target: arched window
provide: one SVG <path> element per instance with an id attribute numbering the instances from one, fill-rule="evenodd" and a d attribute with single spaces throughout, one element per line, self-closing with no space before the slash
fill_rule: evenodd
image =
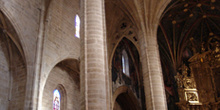
<path id="1" fill-rule="evenodd" d="M 78 15 L 76 15 L 75 18 L 75 37 L 80 38 L 80 19 Z"/>
<path id="2" fill-rule="evenodd" d="M 53 110 L 60 110 L 60 100 L 61 98 L 59 90 L 55 89 L 53 92 Z"/>
<path id="3" fill-rule="evenodd" d="M 129 69 L 129 61 L 127 53 L 124 49 L 122 52 L 122 71 L 125 75 L 130 76 Z"/>

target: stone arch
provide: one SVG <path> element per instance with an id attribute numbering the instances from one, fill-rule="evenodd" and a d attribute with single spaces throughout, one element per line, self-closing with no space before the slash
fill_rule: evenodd
<path id="1" fill-rule="evenodd" d="M 66 59 L 79 59 L 80 49 L 79 39 L 78 39 L 74 37 L 74 32 L 75 24 L 74 22 L 76 13 L 79 12 L 79 8 L 75 6 L 79 0 L 64 0 L 60 1 L 54 0 L 42 0 L 42 6 L 45 12 L 44 13 L 43 24 L 42 51 L 42 60 L 40 73 L 40 82 L 39 93 L 38 108 L 41 108 L 43 93 L 44 87 L 50 74 L 50 72 L 53 68 L 57 66 L 58 63 L 65 60 Z M 65 10 L 65 13 L 56 13 L 59 12 L 64 12 Z M 68 28 L 72 26 L 74 28 Z M 69 16 L 67 17 L 62 17 L 64 16 Z"/>
<path id="2" fill-rule="evenodd" d="M 125 39 L 129 41 L 134 45 L 137 50 L 139 55 L 140 55 L 140 51 L 137 44 L 131 39 L 126 37 L 121 37 L 115 45 L 109 59 L 109 63 L 110 69 L 111 67 L 113 58 L 116 50 L 120 42 L 122 42 L 123 39 Z M 110 70 L 109 74 L 111 74 L 111 68 Z M 111 75 L 110 76 L 111 78 Z"/>
<path id="3" fill-rule="evenodd" d="M 10 20 L 5 15 L 0 9 L 0 58 L 1 62 L 0 67 L 0 77 L 1 75 L 0 82 L 0 90 L 2 90 L 0 96 L 0 105 L 1 105 L 0 109 L 14 109 L 15 107 L 18 109 L 24 109 L 25 101 L 26 90 L 27 72 L 26 61 L 24 55 L 23 49 L 21 45 L 20 40 L 16 31 Z"/>
<path id="4" fill-rule="evenodd" d="M 46 78 L 42 77 L 41 83 L 45 83 L 45 79 L 46 79 L 50 70 L 59 62 L 65 59 L 70 58 L 78 59 L 79 58 L 80 48 L 79 39 L 78 39 L 74 37 L 75 23 L 75 14 L 78 12 L 79 8 L 77 7 L 72 6 L 73 4 L 77 4 L 78 0 L 65 0 L 61 1 L 51 0 L 44 0 L 45 12 L 45 21 L 43 43 L 42 64 L 42 73 L 44 73 L 40 76 L 47 76 L 45 77 Z M 61 17 L 61 13 L 57 13 L 57 11 L 61 12 L 65 12 Z M 66 10 L 68 6 L 71 9 Z M 63 16 L 69 16 L 65 18 Z M 64 30 L 62 29 L 67 28 Z M 66 37 L 65 38 L 65 39 L 62 38 Z M 59 21 L 61 22 L 56 22 Z M 68 28 L 71 27 L 73 28 Z M 51 60 L 46 60 L 49 59 Z"/>
<path id="5" fill-rule="evenodd" d="M 130 44 L 132 48 L 134 48 L 136 55 L 129 55 L 130 54 L 134 51 L 132 50 L 131 49 L 128 53 L 129 56 L 133 57 L 130 59 L 132 59 L 132 62 L 135 62 L 135 58 L 134 57 L 137 57 L 136 60 L 140 60 L 139 56 L 139 52 L 138 47 L 137 49 L 133 42 L 125 37 L 122 37 L 120 41 L 120 42 L 117 43 L 117 47 L 116 45 L 110 59 L 110 66 L 114 65 L 112 63 L 114 58 L 115 52 L 116 54 L 116 49 L 120 46 L 122 46 L 122 43 L 126 42 L 124 41 L 129 42 L 129 44 L 125 44 L 125 45 L 129 45 Z M 110 74 L 112 74 L 112 71 L 110 71 Z M 112 68 L 111 66 L 110 68 Z M 137 67 L 136 69 L 138 69 Z"/>
<path id="6" fill-rule="evenodd" d="M 42 46 L 43 49 L 42 54 L 42 63 L 41 67 L 40 84 L 39 98 L 38 103 L 39 103 L 38 107 L 41 107 L 42 98 L 44 86 L 45 85 L 48 78 L 51 70 L 53 69 L 55 65 L 62 61 L 66 59 L 78 59 L 80 55 L 80 48 L 79 39 L 78 39 L 74 37 L 75 22 L 75 14 L 79 12 L 79 6 L 75 6 L 78 5 L 79 0 L 63 0 L 59 1 L 55 0 L 42 0 L 43 6 L 45 10 L 43 21 L 44 22 Z"/>
<path id="7" fill-rule="evenodd" d="M 14 17 L 13 19 L 12 13 L 11 15 L 10 11 L 7 10 L 7 8 L 3 7 L 0 10 L 0 21 L 7 20 L 3 22 L 6 22 L 6 27 L 4 25 L 3 28 L 8 28 L 7 29 L 4 29 L 7 34 L 8 32 L 8 35 L 14 43 L 20 52 L 20 55 L 21 53 L 23 59 L 24 59 L 26 65 L 27 60 L 26 62 L 27 47 L 25 45 L 24 41 L 21 36 L 20 28 L 15 21 L 16 21 Z M 9 30 L 8 26 L 9 27 L 11 28 Z"/>
<path id="8" fill-rule="evenodd" d="M 123 110 L 140 110 L 141 108 L 138 102 L 138 100 L 133 93 L 131 89 L 126 86 L 122 86 L 118 88 L 117 89 L 114 94 L 113 97 L 113 101 L 112 106 L 113 110 L 118 110 L 118 105 L 119 107 L 120 105 L 119 109 L 120 108 Z"/>
<path id="9" fill-rule="evenodd" d="M 108 33 L 112 33 L 114 34 L 109 34 L 108 39 L 111 39 L 107 42 L 110 44 L 108 44 L 108 48 L 112 48 L 108 50 L 109 54 L 109 65 L 112 65 L 112 60 L 114 56 L 114 54 L 120 42 L 122 42 L 123 39 L 126 39 L 130 41 L 134 45 L 140 55 L 140 50 L 139 43 L 137 42 L 138 40 L 137 27 L 134 26 L 131 22 L 131 21 L 126 18 L 120 18 L 122 19 L 118 21 L 117 24 L 116 28 L 117 32 L 112 32 L 112 31 Z M 122 24 L 126 24 L 126 27 L 123 29 L 121 29 L 121 25 L 124 25 Z M 111 43 L 114 46 L 110 46 Z M 113 36 L 111 38 L 109 36 Z M 129 33 L 132 32 L 131 34 Z M 109 31 L 108 29 L 107 31 Z"/>
<path id="10" fill-rule="evenodd" d="M 116 90 L 117 92 L 118 87 L 122 86 L 126 86 L 129 87 L 129 88 L 138 100 L 141 100 L 138 103 L 144 107 L 145 107 L 144 102 L 145 100 L 144 95 L 144 91 L 142 75 L 141 66 L 140 60 L 139 53 L 135 45 L 129 39 L 125 38 L 123 38 L 118 44 L 117 48 L 114 51 L 113 57 L 111 58 L 110 73 L 110 78 L 109 78 L 111 82 L 110 84 L 113 94 Z M 127 55 L 128 55 L 129 69 L 129 74 L 131 75 L 127 76 L 127 75 L 123 73 L 122 69 L 121 65 L 122 67 L 122 51 L 126 51 Z M 113 98 L 114 101 L 114 95 L 112 98 Z"/>
<path id="11" fill-rule="evenodd" d="M 113 50 L 110 56 L 110 62 L 111 62 L 114 55 L 115 51 L 118 46 L 119 43 L 125 38 L 132 42 L 133 45 L 137 48 L 138 52 L 139 53 L 140 53 L 140 49 L 138 48 L 138 44 L 135 43 L 132 39 L 125 37 L 121 37 L 116 43 L 114 47 L 113 46 Z M 110 63 L 110 65 L 111 65 L 111 64 Z"/>
<path id="12" fill-rule="evenodd" d="M 73 59 L 67 59 L 65 60 L 64 60 L 55 65 L 53 69 L 50 72 L 43 89 L 42 102 L 40 102 L 42 107 L 41 109 L 43 110 L 52 109 L 52 98 L 51 98 L 53 94 L 52 94 L 54 89 L 56 89 L 60 90 L 62 95 L 63 95 L 64 99 L 61 98 L 61 104 L 65 104 L 60 106 L 65 110 L 71 109 L 78 110 L 80 106 L 79 100 L 80 96 L 79 83 L 80 85 L 79 76 L 79 63 L 77 60 Z"/>
<path id="13" fill-rule="evenodd" d="M 26 61 L 25 54 L 22 44 L 22 39 L 20 39 L 19 34 L 18 28 L 17 30 L 16 28 L 17 26 L 13 24 L 15 24 L 13 20 L 10 16 L 10 15 L 6 10 L 5 12 L 2 8 L 2 10 L 0 10 L 0 16 L 1 28 L 6 35 L 7 33 L 7 35 L 15 45 L 16 47 L 19 51 L 22 56 L 22 57 L 25 61 L 26 64 Z"/>

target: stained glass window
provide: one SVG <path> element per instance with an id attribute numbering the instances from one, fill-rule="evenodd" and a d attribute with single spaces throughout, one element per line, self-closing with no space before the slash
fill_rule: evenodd
<path id="1" fill-rule="evenodd" d="M 60 93 L 56 88 L 53 93 L 53 110 L 60 110 L 60 97 L 61 99 Z"/>
<path id="2" fill-rule="evenodd" d="M 127 53 L 124 49 L 122 52 L 122 72 L 128 76 L 130 76 L 129 69 L 129 61 Z"/>
<path id="3" fill-rule="evenodd" d="M 124 55 L 122 55 L 122 63 L 123 73 L 125 73 L 125 62 Z"/>
<path id="4" fill-rule="evenodd" d="M 75 20 L 75 37 L 80 38 L 80 19 L 78 15 L 76 15 Z"/>

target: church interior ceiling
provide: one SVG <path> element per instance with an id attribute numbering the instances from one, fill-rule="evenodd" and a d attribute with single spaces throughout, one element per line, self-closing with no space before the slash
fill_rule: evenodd
<path id="1" fill-rule="evenodd" d="M 159 47 L 160 52 L 160 56 L 162 67 L 165 85 L 166 91 L 168 95 L 168 107 L 175 108 L 170 106 L 169 105 L 174 105 L 174 103 L 179 101 L 178 97 L 177 86 L 174 76 L 176 76 L 177 72 L 181 72 L 180 69 L 184 63 L 189 69 L 190 64 L 189 59 L 198 54 L 201 54 L 206 51 L 214 50 L 215 46 L 217 47 L 215 43 L 220 41 L 220 0 L 172 0 L 163 13 L 163 14 L 159 23 L 157 36 Z"/>
<path id="2" fill-rule="evenodd" d="M 15 30 L 12 25 L 4 14 L 0 11 L 0 33 L 3 37 L 4 36 L 8 39 L 12 41 L 16 46 L 22 55 L 23 59 L 24 58 L 23 49 L 21 45 L 20 41 Z"/>

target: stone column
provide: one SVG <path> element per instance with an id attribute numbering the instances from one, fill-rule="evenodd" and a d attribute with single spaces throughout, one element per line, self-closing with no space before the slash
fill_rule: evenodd
<path id="1" fill-rule="evenodd" d="M 156 32 L 154 32 L 150 31 L 150 32 L 142 34 L 140 38 L 141 53 L 141 57 L 143 72 L 143 77 L 145 94 L 146 106 L 147 110 L 167 110 L 167 106 L 165 92 L 163 77 L 162 72 L 160 59 L 158 46 L 157 41 L 157 36 Z"/>
<path id="2" fill-rule="evenodd" d="M 105 78 L 107 73 L 105 73 L 106 62 L 105 61 L 106 56 L 105 51 L 105 27 L 104 23 L 105 23 L 103 10 L 104 12 L 104 0 L 84 0 L 82 4 L 83 8 L 83 13 L 82 11 L 83 19 L 82 24 L 81 43 L 81 71 L 80 75 L 81 91 L 82 98 L 81 103 L 81 109 L 84 110 L 105 110 L 107 109 L 106 102 L 106 80 Z"/>

